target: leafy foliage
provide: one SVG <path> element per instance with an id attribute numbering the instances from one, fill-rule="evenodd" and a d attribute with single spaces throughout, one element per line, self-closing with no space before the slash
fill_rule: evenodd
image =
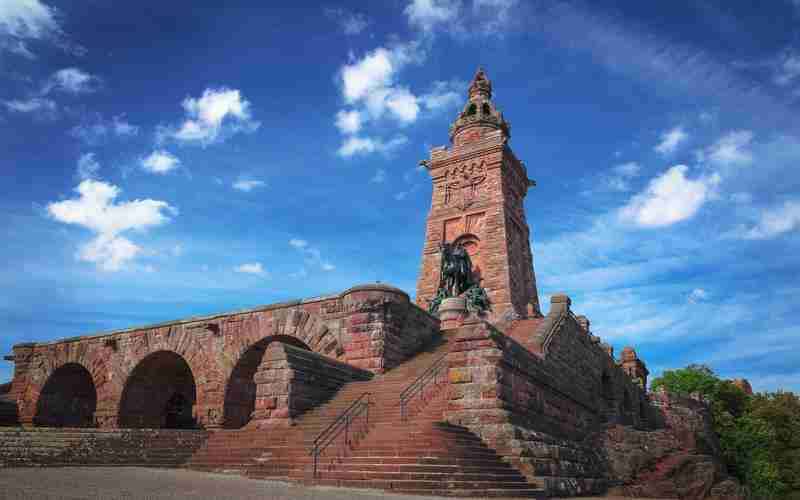
<path id="1" fill-rule="evenodd" d="M 800 499 L 800 398 L 792 392 L 760 393 L 749 396 L 737 386 L 728 381 L 720 379 L 709 367 L 702 365 L 690 365 L 682 369 L 665 371 L 662 377 L 654 379 L 651 386 L 654 390 L 662 387 L 672 393 L 687 395 L 697 393 L 703 396 L 711 405 L 714 428 L 718 435 L 729 473 L 749 488 L 753 498 L 766 500 L 789 499 Z"/>

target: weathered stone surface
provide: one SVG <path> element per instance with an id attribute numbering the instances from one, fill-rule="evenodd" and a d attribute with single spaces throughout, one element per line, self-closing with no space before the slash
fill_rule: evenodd
<path id="1" fill-rule="evenodd" d="M 245 311 L 176 321 L 152 326 L 39 344 L 20 344 L 14 347 L 15 376 L 6 398 L 15 402 L 18 419 L 23 425 L 79 425 L 103 427 L 164 427 L 168 402 L 200 428 L 218 428 L 225 425 L 239 427 L 247 423 L 252 412 L 256 392 L 254 378 L 264 350 L 274 341 L 306 349 L 319 355 L 375 373 L 381 373 L 412 355 L 438 332 L 440 321 L 412 303 L 405 292 L 385 284 L 355 286 L 338 295 L 261 307 Z M 86 385 L 85 394 L 58 389 Z M 180 371 L 183 382 L 175 384 Z M 157 377 L 156 373 L 175 374 Z"/>

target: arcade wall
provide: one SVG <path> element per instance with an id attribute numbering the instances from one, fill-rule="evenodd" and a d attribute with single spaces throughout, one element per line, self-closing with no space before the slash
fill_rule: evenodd
<path id="1" fill-rule="evenodd" d="M 207 428 L 218 428 L 225 425 L 226 416 L 242 424 L 249 416 L 241 416 L 242 399 L 255 398 L 256 384 L 253 380 L 269 343 L 279 341 L 368 372 L 381 373 L 413 354 L 438 331 L 438 320 L 412 303 L 407 294 L 393 287 L 376 284 L 353 287 L 338 295 L 266 306 L 239 312 L 176 321 L 93 336 L 79 337 L 48 343 L 15 345 L 13 355 L 6 358 L 15 362 L 15 374 L 8 397 L 16 401 L 19 422 L 24 425 L 97 426 L 101 428 L 163 426 L 167 420 Z M 175 386 L 175 398 L 165 403 L 147 396 L 158 386 Z M 58 420 L 67 404 L 79 415 L 68 422 Z M 156 408 L 147 405 L 162 407 L 168 403 L 176 408 L 166 417 Z M 63 395 L 63 387 L 81 387 L 79 392 Z"/>

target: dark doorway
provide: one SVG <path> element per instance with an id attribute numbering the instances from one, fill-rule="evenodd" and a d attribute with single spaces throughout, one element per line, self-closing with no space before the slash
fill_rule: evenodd
<path id="1" fill-rule="evenodd" d="M 183 357 L 171 351 L 159 351 L 148 356 L 137 365 L 126 383 L 121 400 L 119 421 L 120 427 L 133 428 L 163 428 L 182 429 L 195 428 L 197 424 L 193 414 L 193 408 L 196 402 L 196 386 L 194 377 L 188 364 Z"/>
<path id="2" fill-rule="evenodd" d="M 97 400 L 97 394 L 91 374 L 82 365 L 75 363 L 70 363 L 64 365 L 53 372 L 46 382 L 40 394 L 34 419 L 34 424 L 38 426 L 57 427 L 93 427 Z"/>

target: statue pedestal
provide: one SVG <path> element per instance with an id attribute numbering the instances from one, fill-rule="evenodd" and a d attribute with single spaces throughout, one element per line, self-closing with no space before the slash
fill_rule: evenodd
<path id="1" fill-rule="evenodd" d="M 438 316 L 441 322 L 441 329 L 444 330 L 460 327 L 464 320 L 468 315 L 465 298 L 461 297 L 452 297 L 443 299 L 438 309 Z"/>

